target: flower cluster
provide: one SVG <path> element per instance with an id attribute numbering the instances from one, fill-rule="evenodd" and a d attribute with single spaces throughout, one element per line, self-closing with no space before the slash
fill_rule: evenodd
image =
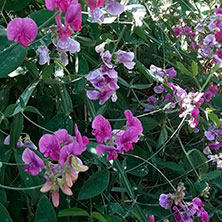
<path id="1" fill-rule="evenodd" d="M 190 27 L 184 27 L 182 30 L 181 26 L 176 27 L 173 29 L 175 37 L 176 36 L 178 36 L 182 34 L 189 37 L 190 39 L 190 48 L 196 50 L 198 50 L 199 56 L 202 58 L 207 58 L 213 61 L 217 64 L 222 64 L 222 50 L 220 49 L 222 45 L 222 16 L 221 9 L 219 8 L 215 10 L 214 15 L 210 15 L 209 17 L 205 18 L 201 22 L 196 25 L 194 33 Z"/>
<path id="2" fill-rule="evenodd" d="M 142 125 L 138 118 L 134 117 L 130 110 L 125 110 L 124 115 L 125 113 L 126 119 L 127 121 L 125 126 L 124 126 L 120 129 L 116 129 L 112 130 L 111 126 L 108 120 L 106 119 L 101 115 L 96 116 L 92 123 L 92 127 L 93 129 L 92 133 L 95 137 L 97 142 L 101 144 L 96 146 L 96 150 L 98 155 L 102 155 L 104 152 L 108 152 L 107 159 L 107 161 L 113 160 L 117 159 L 118 155 L 118 153 L 123 154 L 128 151 L 133 150 L 133 146 L 132 143 L 137 143 L 139 139 L 139 135 L 142 133 L 143 129 Z M 103 144 L 100 143 L 106 142 L 107 145 Z"/>
<path id="3" fill-rule="evenodd" d="M 75 125 L 75 138 L 68 134 L 67 130 L 63 129 L 56 131 L 53 135 L 49 134 L 46 134 L 41 137 L 39 141 L 39 149 L 43 156 L 48 159 L 44 161 L 37 155 L 33 151 L 28 148 L 25 149 L 22 156 L 22 160 L 27 164 L 24 169 L 32 175 L 35 176 L 41 172 L 43 168 L 45 168 L 45 172 L 44 176 L 47 181 L 46 182 L 41 189 L 41 192 L 46 192 L 51 191 L 52 201 L 55 207 L 58 207 L 59 203 L 59 189 L 61 189 L 64 193 L 68 195 L 72 195 L 71 188 L 76 181 L 78 177 L 78 173 L 87 171 L 88 167 L 83 164 L 80 158 L 76 157 L 83 153 L 86 149 L 86 145 L 88 144 L 88 138 L 84 136 L 82 137 L 78 129 L 77 125 Z"/>
<path id="4" fill-rule="evenodd" d="M 96 1 L 92 0 L 86 0 L 86 1 L 88 4 L 90 9 L 89 10 L 89 14 L 91 17 L 93 22 L 97 22 L 99 21 L 103 22 L 104 20 L 104 14 L 100 7 L 103 7 L 104 3 L 104 0 L 100 0 Z M 124 10 L 124 6 L 121 4 L 115 1 L 111 0 L 109 0 L 104 8 L 106 12 L 114 16 L 120 15 Z"/>
<path id="5" fill-rule="evenodd" d="M 211 82 L 208 87 L 208 91 L 204 92 L 204 100 L 207 102 L 209 102 L 214 95 L 219 92 L 218 86 L 213 84 L 213 82 Z"/>
<path id="6" fill-rule="evenodd" d="M 204 204 L 202 203 L 201 199 L 197 198 L 195 198 L 190 202 L 182 202 L 185 195 L 184 191 L 185 189 L 183 183 L 179 183 L 176 191 L 172 195 L 171 193 L 167 194 L 161 194 L 159 200 L 159 202 L 160 206 L 166 209 L 170 209 L 172 208 L 176 213 L 173 215 L 176 222 L 182 222 L 186 221 L 187 222 L 191 222 L 196 221 L 195 218 L 198 218 L 198 221 L 203 222 L 207 222 L 209 221 L 209 217 L 207 212 L 204 208 Z"/>
<path id="7" fill-rule="evenodd" d="M 133 61 L 134 57 L 134 53 L 132 52 L 127 52 L 122 50 L 118 50 L 112 57 L 112 54 L 107 49 L 106 52 L 104 48 L 106 43 L 102 43 L 96 47 L 96 52 L 100 54 L 103 63 L 101 67 L 95 70 L 90 72 L 86 77 L 87 80 L 91 82 L 92 86 L 98 90 L 87 90 L 87 97 L 91 100 L 100 100 L 99 103 L 100 105 L 104 104 L 112 95 L 112 100 L 114 103 L 117 99 L 117 98 L 115 91 L 120 87 L 117 85 L 118 79 L 118 74 L 114 68 L 119 64 L 121 63 L 128 69 L 133 69 L 135 64 Z"/>
<path id="8" fill-rule="evenodd" d="M 160 68 L 153 65 L 151 65 L 150 70 L 153 76 L 154 80 L 163 83 L 160 85 L 158 85 L 154 87 L 154 92 L 157 94 L 161 94 L 165 93 L 165 94 L 161 96 L 161 102 L 163 102 L 167 101 L 171 99 L 171 102 L 164 107 L 168 109 L 177 107 L 176 106 L 176 104 L 179 104 L 180 108 L 180 112 L 179 117 L 181 118 L 187 116 L 189 116 L 188 124 L 193 128 L 197 127 L 198 123 L 197 119 L 199 114 L 199 108 L 205 100 L 201 97 L 203 97 L 205 93 L 195 92 L 191 92 L 187 93 L 184 89 L 177 85 L 171 82 L 168 82 L 169 79 L 173 79 L 176 75 L 177 74 L 176 70 L 172 67 L 168 69 L 165 70 L 165 71 Z M 150 96 L 147 100 L 149 104 L 152 107 L 146 108 L 145 107 L 145 111 L 151 111 L 153 110 L 152 106 L 156 106 L 157 98 L 153 96 Z M 166 92 L 168 91 L 164 88 L 163 84 L 166 84 L 172 91 L 172 93 Z M 214 92 L 217 90 L 213 88 Z"/>
<path id="9" fill-rule="evenodd" d="M 217 165 L 217 168 L 222 169 L 222 153 L 220 152 L 219 151 L 222 146 L 222 120 L 220 120 L 221 123 L 219 127 L 217 127 L 213 124 L 210 125 L 208 131 L 205 131 L 204 134 L 208 141 L 210 141 L 210 142 L 207 147 L 203 151 L 206 156 L 207 154 L 208 159 L 214 163 L 218 164 Z"/>

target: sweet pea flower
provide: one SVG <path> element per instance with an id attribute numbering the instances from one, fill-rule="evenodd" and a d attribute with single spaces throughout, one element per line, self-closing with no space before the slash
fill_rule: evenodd
<path id="1" fill-rule="evenodd" d="M 105 10 L 110 14 L 116 16 L 121 14 L 124 10 L 124 6 L 121 4 L 112 0 L 109 0 L 107 4 L 106 5 Z"/>
<path id="2" fill-rule="evenodd" d="M 99 115 L 95 117 L 92 123 L 92 127 L 93 129 L 92 134 L 96 137 L 96 141 L 99 143 L 102 143 L 104 141 L 106 142 L 111 137 L 112 129 L 110 124 L 108 120 L 103 117 L 102 115 Z"/>
<path id="3" fill-rule="evenodd" d="M 57 46 L 57 51 L 62 52 L 70 52 L 72 54 L 80 51 L 80 46 L 79 42 L 78 42 L 75 40 L 69 37 L 64 41 L 62 41 L 59 39 L 56 46 Z"/>
<path id="4" fill-rule="evenodd" d="M 90 10 L 94 10 L 98 8 L 103 6 L 104 4 L 104 0 L 86 0 L 87 3 L 90 9 Z"/>
<path id="5" fill-rule="evenodd" d="M 130 70 L 134 68 L 135 62 L 133 62 L 134 57 L 134 53 L 132 52 L 127 52 L 122 50 L 118 50 L 117 53 L 117 61 L 118 63 L 122 63 L 126 68 Z"/>
<path id="6" fill-rule="evenodd" d="M 170 209 L 172 207 L 172 203 L 171 196 L 173 196 L 169 193 L 170 194 L 161 194 L 159 198 L 159 205 L 162 207 L 166 209 Z"/>
<path id="7" fill-rule="evenodd" d="M 7 36 L 8 40 L 14 40 L 12 41 L 17 42 L 19 41 L 24 47 L 28 47 L 28 43 L 29 44 L 34 41 L 37 35 L 38 31 L 38 29 L 36 23 L 30 18 L 16 18 L 9 22 L 9 23 L 7 27 Z"/>
<path id="8" fill-rule="evenodd" d="M 155 219 L 153 215 L 151 215 L 148 220 L 148 222 L 155 222 Z"/>
<path id="9" fill-rule="evenodd" d="M 216 44 L 216 39 L 214 34 L 210 34 L 205 37 L 203 42 L 205 45 L 212 46 Z"/>
<path id="10" fill-rule="evenodd" d="M 50 157 L 53 161 L 57 161 L 59 157 L 60 147 L 59 141 L 58 138 L 53 135 L 49 134 L 46 134 L 42 136 L 39 141 L 39 149 L 42 154 L 43 152 L 44 157 Z"/>
<path id="11" fill-rule="evenodd" d="M 101 21 L 102 23 L 104 20 L 104 15 L 102 11 L 101 12 L 100 8 L 97 8 L 93 10 L 89 10 L 89 15 L 92 17 L 92 21 L 95 22 Z"/>
<path id="12" fill-rule="evenodd" d="M 64 12 L 66 12 L 68 7 L 70 4 L 70 0 L 45 0 L 46 8 L 49 10 L 60 9 Z"/>
<path id="13" fill-rule="evenodd" d="M 181 31 L 181 27 L 174 27 L 173 30 L 174 34 L 176 37 L 180 35 Z"/>
<path id="14" fill-rule="evenodd" d="M 48 48 L 45 46 L 42 46 L 38 47 L 38 48 L 36 52 L 39 56 L 39 63 L 40 65 L 49 64 L 50 61 L 49 52 Z"/>
<path id="15" fill-rule="evenodd" d="M 215 12 L 214 10 L 215 14 L 219 15 L 217 14 L 222 15 L 222 8 L 217 8 L 216 10 L 215 8 Z"/>
<path id="16" fill-rule="evenodd" d="M 170 79 L 175 77 L 177 74 L 176 70 L 172 67 L 170 68 L 165 70 L 166 75 L 167 74 Z"/>
<path id="17" fill-rule="evenodd" d="M 69 25 L 73 30 L 74 31 L 80 31 L 82 27 L 81 23 L 82 23 L 81 6 L 82 5 L 78 3 L 78 0 L 73 0 L 75 1 L 72 1 L 68 8 L 66 13 L 65 18 L 66 28 Z"/>
<path id="18" fill-rule="evenodd" d="M 112 131 L 109 121 L 107 120 L 102 116 L 101 115 L 97 116 L 93 122 L 92 128 L 93 128 L 92 134 L 96 136 L 96 138 L 97 142 L 101 143 L 104 141 L 108 141 L 108 145 L 105 145 L 101 144 L 97 145 L 96 150 L 98 155 L 102 155 L 103 153 L 108 152 L 107 159 L 107 161 L 113 160 L 117 159 L 118 155 L 118 153 L 123 154 L 128 151 L 133 150 L 133 146 L 132 143 L 137 143 L 139 139 L 139 135 L 142 133 L 143 129 L 142 125 L 138 118 L 134 117 L 131 111 L 129 110 L 125 110 L 124 114 L 125 114 L 127 121 L 125 127 L 124 125 L 122 129 L 116 129 Z"/>
<path id="19" fill-rule="evenodd" d="M 44 164 L 43 160 L 32 151 L 28 148 L 26 148 L 23 153 L 22 155 L 22 159 L 25 163 L 29 164 L 24 167 L 24 170 L 28 172 L 33 176 L 35 176 L 39 174 L 44 166 Z"/>

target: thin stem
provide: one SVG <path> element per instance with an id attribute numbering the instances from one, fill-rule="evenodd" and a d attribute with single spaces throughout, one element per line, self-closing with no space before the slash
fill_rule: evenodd
<path id="1" fill-rule="evenodd" d="M 123 170 L 121 165 L 118 159 L 116 161 L 115 159 L 114 165 L 116 168 L 121 178 L 124 185 L 125 185 L 125 189 L 126 188 L 129 195 L 133 201 L 133 203 L 136 203 L 136 196 L 130 183 L 128 180 L 127 176 L 124 170 Z M 140 220 L 146 222 L 147 220 L 146 215 L 145 217 L 144 213 L 141 208 L 138 204 L 135 204 L 135 207 L 139 215 Z"/>

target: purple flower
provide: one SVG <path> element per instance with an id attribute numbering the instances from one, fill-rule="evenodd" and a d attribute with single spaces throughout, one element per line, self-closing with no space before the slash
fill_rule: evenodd
<path id="1" fill-rule="evenodd" d="M 67 52 L 67 51 L 71 53 L 75 53 L 80 51 L 80 46 L 79 42 L 76 42 L 78 41 L 71 39 L 73 38 L 68 38 L 64 41 L 62 41 L 59 39 L 57 43 L 57 50 L 60 52 Z"/>
<path id="2" fill-rule="evenodd" d="M 32 151 L 28 148 L 26 148 L 23 153 L 22 155 L 22 159 L 25 163 L 30 164 L 26 166 L 25 165 L 24 170 L 28 172 L 33 176 L 35 176 L 39 174 L 44 166 L 44 164 L 43 160 L 39 157 Z"/>
<path id="3" fill-rule="evenodd" d="M 103 63 L 110 69 L 114 68 L 113 67 L 112 62 L 111 64 L 112 56 L 110 52 L 111 51 L 106 50 L 107 51 L 103 52 L 100 53 Z"/>
<path id="4" fill-rule="evenodd" d="M 187 35 L 191 34 L 189 33 L 192 32 L 192 29 L 189 27 L 184 27 L 182 31 L 183 34 Z"/>
<path id="5" fill-rule="evenodd" d="M 24 47 L 28 47 L 28 43 L 29 44 L 34 41 L 37 35 L 38 31 L 38 29 L 36 23 L 30 18 L 16 18 L 9 22 L 9 23 L 7 27 L 7 34 L 8 40 L 14 40 L 12 41 L 17 42 L 19 41 Z"/>
<path id="6" fill-rule="evenodd" d="M 9 145 L 10 143 L 10 135 L 8 135 L 4 140 L 3 144 L 5 145 Z M 17 147 L 19 148 L 24 146 L 23 142 L 20 140 L 18 140 L 17 143 Z"/>
<path id="7" fill-rule="evenodd" d="M 167 74 L 170 79 L 175 77 L 177 74 L 176 70 L 172 67 L 170 68 L 165 70 L 166 75 Z"/>
<path id="8" fill-rule="evenodd" d="M 216 10 L 215 8 L 215 12 L 214 10 L 215 14 L 217 14 L 222 15 L 222 8 L 217 8 Z"/>
<path id="9" fill-rule="evenodd" d="M 157 75 L 161 77 L 164 77 L 165 74 L 161 68 L 154 66 L 156 65 L 151 65 L 150 68 L 150 70 L 156 74 Z"/>
<path id="10" fill-rule="evenodd" d="M 126 68 L 130 70 L 134 68 L 135 62 L 133 62 L 134 57 L 134 53 L 132 52 L 127 52 L 122 50 L 118 50 L 117 53 L 117 60 L 118 62 L 123 64 Z"/>
<path id="11" fill-rule="evenodd" d="M 104 20 L 104 15 L 102 11 L 101 12 L 100 8 L 97 8 L 93 10 L 89 10 L 89 15 L 92 17 L 92 21 L 95 22 L 101 21 L 102 23 Z"/>
<path id="12" fill-rule="evenodd" d="M 112 0 L 109 0 L 105 8 L 106 11 L 110 14 L 116 16 L 121 14 L 124 10 L 124 6 L 121 4 Z"/>
<path id="13" fill-rule="evenodd" d="M 203 44 L 204 42 L 204 45 L 212 46 L 216 44 L 216 39 L 214 34 L 211 34 L 207 35 L 204 39 Z"/>
<path id="14" fill-rule="evenodd" d="M 157 86 L 154 87 L 154 91 L 156 94 L 160 94 L 164 92 L 165 90 L 165 88 L 161 85 Z"/>
<path id="15" fill-rule="evenodd" d="M 73 0 L 67 9 L 67 11 L 65 16 L 65 20 L 66 28 L 69 24 L 73 30 L 74 31 L 80 31 L 82 27 L 81 23 L 82 23 L 81 6 L 82 5 L 78 3 L 78 0 Z"/>
<path id="16" fill-rule="evenodd" d="M 101 100 L 99 102 L 100 105 L 102 105 L 112 96 L 114 92 L 112 91 L 104 91 L 102 92 L 94 90 L 87 90 L 86 95 L 87 93 L 87 97 L 91 100 L 99 100 L 97 99 Z"/>
<path id="17" fill-rule="evenodd" d="M 99 116 L 96 116 L 92 123 L 92 127 L 93 129 L 92 134 L 96 137 L 96 141 L 99 143 L 102 143 L 104 141 L 106 142 L 111 137 L 112 129 L 110 124 L 108 120 L 103 117 L 102 115 L 97 115 Z"/>
<path id="18" fill-rule="evenodd" d="M 157 100 L 154 96 L 150 96 L 150 98 L 149 96 L 147 100 L 146 100 L 149 104 L 151 106 L 155 106 Z M 151 111 L 154 109 L 147 107 L 143 110 L 146 111 Z"/>
<path id="19" fill-rule="evenodd" d="M 176 36 L 176 37 L 180 35 L 181 29 L 180 27 L 177 27 L 173 28 L 174 35 Z"/>
<path id="20" fill-rule="evenodd" d="M 214 94 L 212 93 L 214 92 L 208 91 L 206 92 L 204 92 L 204 98 L 206 102 L 209 102 Z"/>
<path id="21" fill-rule="evenodd" d="M 60 55 L 59 59 L 64 66 L 67 66 L 69 62 L 67 53 L 63 52 L 60 54 Z"/>
<path id="22" fill-rule="evenodd" d="M 159 198 L 159 205 L 164 208 L 166 209 L 170 209 L 172 205 L 171 196 L 170 192 L 169 194 L 161 194 Z"/>
<path id="23" fill-rule="evenodd" d="M 38 47 L 38 48 L 36 52 L 39 56 L 40 57 L 39 62 L 40 65 L 49 64 L 50 61 L 49 52 L 48 48 L 45 46 L 42 46 Z"/>
<path id="24" fill-rule="evenodd" d="M 215 63 L 221 65 L 222 64 L 222 60 L 221 57 L 220 59 L 218 55 L 214 55 L 212 56 L 213 58 Z"/>

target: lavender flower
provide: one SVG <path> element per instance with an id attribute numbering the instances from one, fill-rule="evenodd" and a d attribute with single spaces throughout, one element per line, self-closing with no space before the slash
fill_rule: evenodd
<path id="1" fill-rule="evenodd" d="M 132 52 L 127 52 L 122 50 L 118 50 L 117 53 L 117 61 L 118 63 L 122 63 L 126 68 L 130 70 L 134 68 L 135 62 L 133 62 L 134 57 L 134 53 Z"/>
<path id="2" fill-rule="evenodd" d="M 40 65 L 49 64 L 50 61 L 49 52 L 48 48 L 45 46 L 42 46 L 38 47 L 38 48 L 36 52 L 39 56 L 40 57 L 39 62 Z"/>
<path id="3" fill-rule="evenodd" d="M 124 6 L 121 4 L 115 1 L 111 0 L 109 0 L 105 8 L 106 11 L 110 14 L 116 16 L 121 14 L 124 10 Z"/>
<path id="4" fill-rule="evenodd" d="M 168 194 L 161 194 L 159 198 L 159 205 L 164 208 L 166 209 L 170 209 L 172 206 L 171 194 L 170 193 Z"/>

